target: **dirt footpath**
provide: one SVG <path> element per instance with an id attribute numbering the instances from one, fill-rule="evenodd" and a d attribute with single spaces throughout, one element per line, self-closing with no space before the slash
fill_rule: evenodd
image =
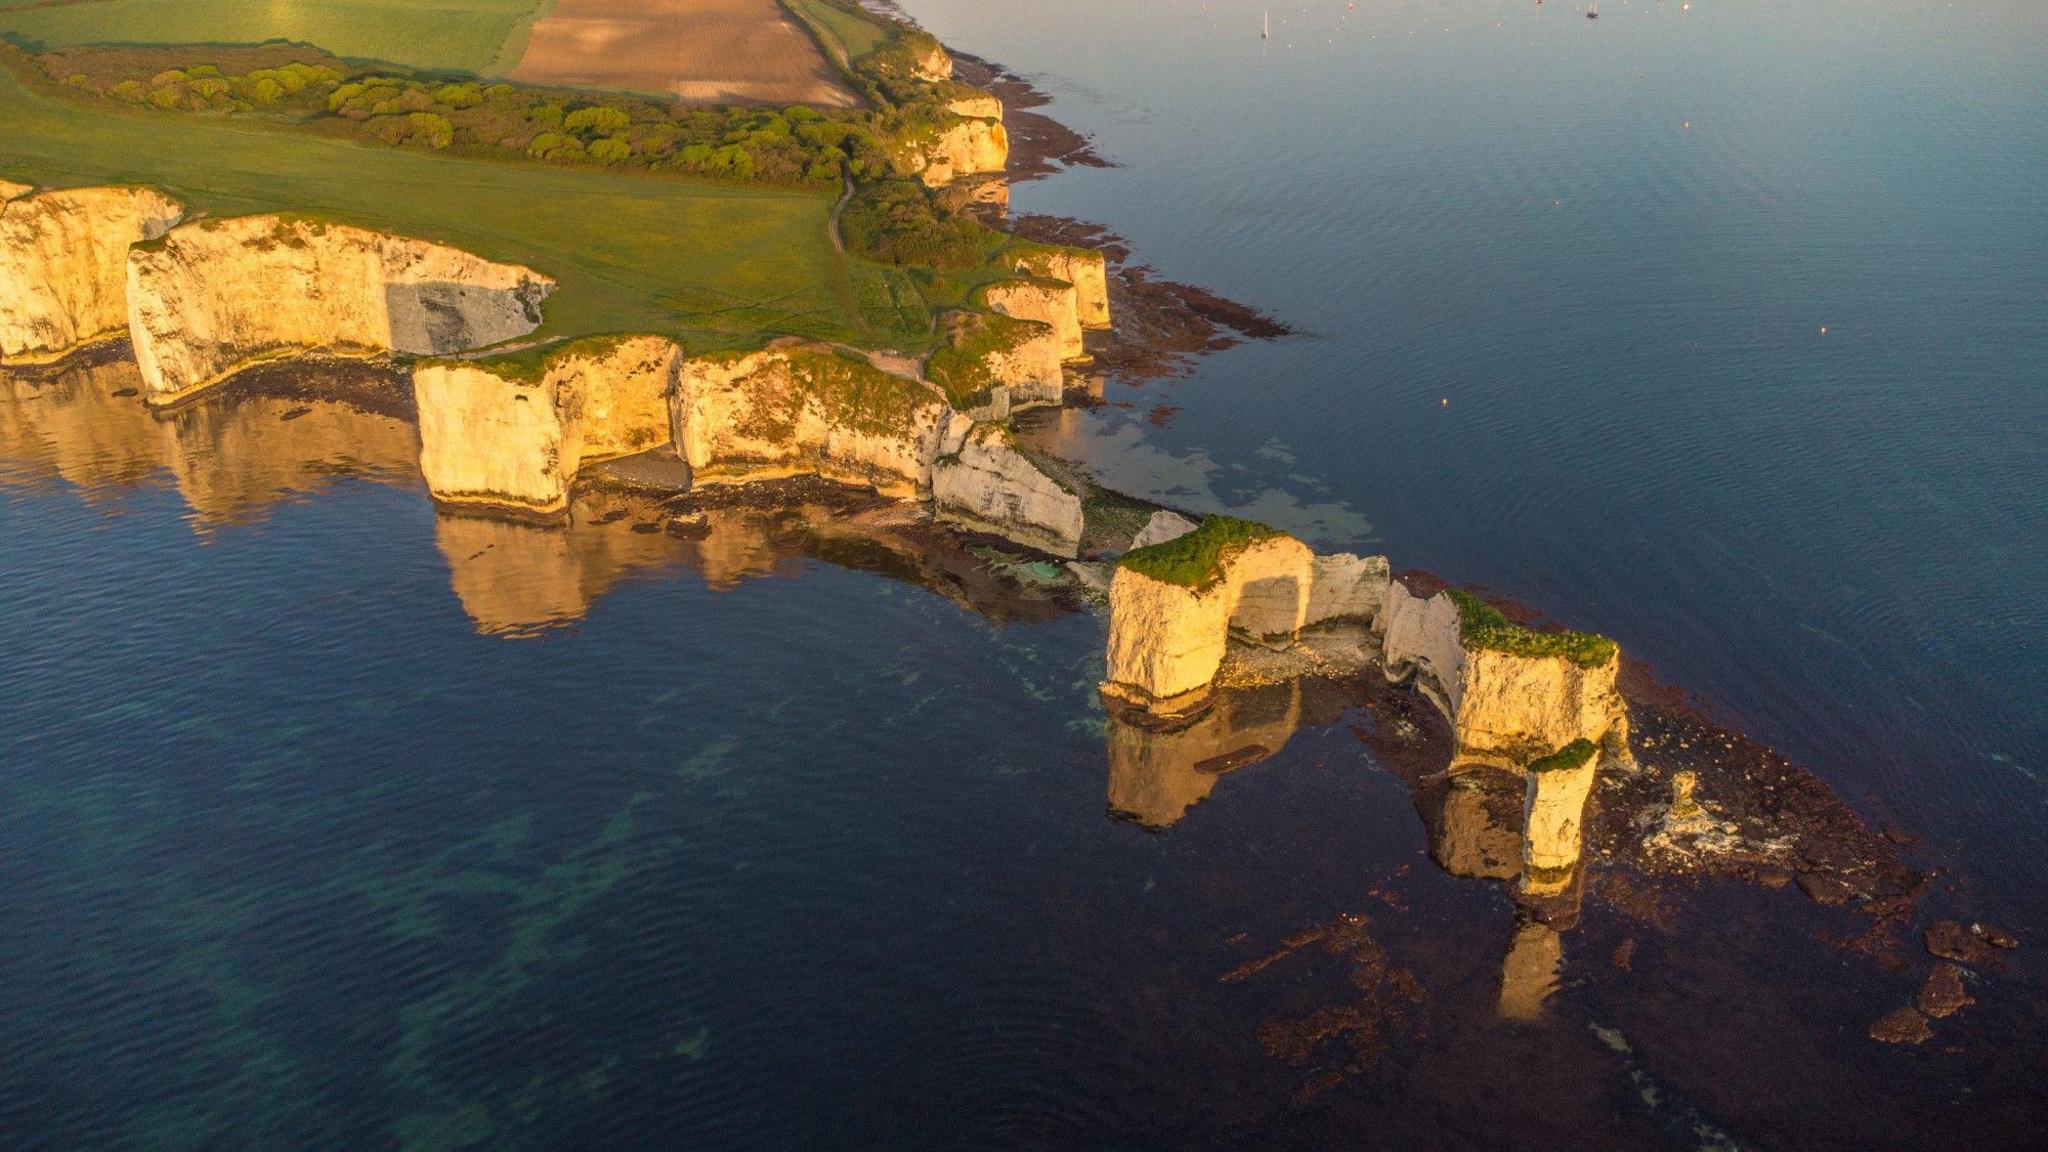
<path id="1" fill-rule="evenodd" d="M 851 106 L 859 102 L 802 27 L 774 0 L 559 0 L 551 11 L 534 25 L 527 49 L 510 78 L 531 83 L 673 94 L 684 103 Z"/>

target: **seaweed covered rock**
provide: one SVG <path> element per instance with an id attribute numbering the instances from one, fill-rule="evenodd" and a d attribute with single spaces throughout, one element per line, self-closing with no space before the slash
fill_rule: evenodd
<path id="1" fill-rule="evenodd" d="M 1047 324 L 1055 331 L 1061 360 L 1079 359 L 1086 355 L 1078 306 L 1078 293 L 1070 282 L 1043 277 L 1022 277 L 991 282 L 977 289 L 972 301 L 977 307 L 1006 316 Z"/>
<path id="2" fill-rule="evenodd" d="M 54 360 L 81 345 L 123 332 L 128 324 L 126 265 L 131 245 L 159 237 L 181 219 L 182 207 L 159 192 L 144 188 L 102 187 L 34 192 L 23 185 L 9 184 L 0 189 L 0 364 Z"/>
<path id="3" fill-rule="evenodd" d="M 1111 327 L 1111 316 L 1107 290 L 1106 259 L 1101 251 L 1092 249 L 1030 244 L 1023 244 L 1012 250 L 1007 259 L 1012 269 L 1031 276 L 1067 282 L 1075 288 L 1078 323 L 1085 329 L 1107 329 Z"/>
<path id="4" fill-rule="evenodd" d="M 827 345 L 794 343 L 748 353 L 727 353 L 694 357 L 684 362 L 671 403 L 671 428 L 696 483 L 736 483 L 798 475 L 814 475 L 840 482 L 868 486 L 887 496 L 910 497 L 927 494 L 942 437 L 956 415 L 931 387 L 891 374 Z"/>
<path id="5" fill-rule="evenodd" d="M 1540 633 L 1513 624 L 1483 601 L 1453 589 L 1422 599 L 1396 581 L 1388 589 L 1384 613 L 1384 669 L 1391 680 L 1411 679 L 1450 718 L 1457 758 L 1517 765 L 1584 738 L 1618 755 L 1626 755 L 1627 707 L 1616 687 L 1620 651 L 1609 639 L 1580 633 Z"/>
<path id="6" fill-rule="evenodd" d="M 539 357 L 476 361 L 440 361 L 421 364 L 413 374 L 421 437 L 420 467 L 435 498 L 444 502 L 482 504 L 551 514 L 566 507 L 571 482 L 583 463 L 639 452 L 668 443 L 671 433 L 669 405 L 681 361 L 680 346 L 662 337 L 640 336 L 577 341 Z"/>
<path id="7" fill-rule="evenodd" d="M 929 356 L 924 374 L 943 391 L 954 408 L 976 419 L 1001 420 L 1017 409 L 1061 403 L 1064 389 L 1061 349 L 1056 330 L 1044 323 L 979 310 L 950 313 L 944 320 L 945 344 Z"/>
<path id="8" fill-rule="evenodd" d="M 936 461 L 931 482 L 935 513 L 941 519 L 984 531 L 1066 558 L 1077 557 L 1083 528 L 1082 496 L 1042 469 L 1016 448 L 1006 430 L 994 424 L 978 424 L 968 434 L 958 451 Z"/>
<path id="9" fill-rule="evenodd" d="M 445 245 L 299 217 L 267 215 L 199 221 L 176 228 L 128 252 L 127 297 L 130 332 L 151 403 L 171 403 L 255 363 L 311 351 L 350 356 L 393 352 L 421 356 L 445 356 L 506 341 L 534 330 L 541 321 L 540 302 L 553 290 L 553 281 L 524 267 L 492 262 Z"/>

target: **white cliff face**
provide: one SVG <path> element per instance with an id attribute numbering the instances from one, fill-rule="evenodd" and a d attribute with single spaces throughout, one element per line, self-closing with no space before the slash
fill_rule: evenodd
<path id="1" fill-rule="evenodd" d="M 998 314 L 1047 324 L 1055 330 L 1061 360 L 1073 360 L 1086 356 L 1078 307 L 1078 294 L 1073 285 L 1065 281 L 1034 277 L 992 282 L 977 291 L 977 300 L 982 306 Z"/>
<path id="2" fill-rule="evenodd" d="M 962 117 L 923 145 L 910 161 L 928 187 L 939 187 L 962 177 L 1000 173 L 1006 170 L 1009 151 L 1009 143 L 1006 128 L 1000 120 Z"/>
<path id="3" fill-rule="evenodd" d="M 908 498 L 927 494 L 943 433 L 955 414 L 930 387 L 889 374 L 823 346 L 797 345 L 742 355 L 730 354 L 693 358 L 683 365 L 671 406 L 673 435 L 697 483 L 735 483 L 796 475 L 815 475 L 840 482 L 870 486 L 885 495 Z"/>
<path id="4" fill-rule="evenodd" d="M 1129 548 L 1133 550 L 1176 539 L 1196 529 L 1196 523 L 1176 513 L 1164 509 L 1154 513 L 1133 539 Z"/>
<path id="5" fill-rule="evenodd" d="M 957 452 L 939 460 L 934 468 L 931 488 L 937 517 L 996 535 L 1066 558 L 1077 557 L 1083 528 L 1082 498 L 1047 475 L 1015 448 L 1005 430 L 995 425 L 976 425 Z"/>
<path id="6" fill-rule="evenodd" d="M 447 355 L 499 343 L 533 331 L 540 322 L 540 305 L 554 282 L 522 266 L 493 263 L 451 247 L 344 226 L 273 215 L 189 223 L 128 254 L 128 322 L 150 401 L 169 404 L 257 362 L 301 353 Z"/>
<path id="7" fill-rule="evenodd" d="M 1112 325 L 1107 289 L 1106 260 L 1101 251 L 1078 248 L 1026 248 L 1015 254 L 1010 262 L 1014 269 L 1032 276 L 1067 282 L 1075 287 L 1078 323 L 1085 329 L 1109 329 Z"/>
<path id="8" fill-rule="evenodd" d="M 1001 100 L 991 93 L 968 90 L 963 90 L 948 100 L 947 109 L 957 116 L 981 119 L 1003 120 L 1004 110 Z"/>
<path id="9" fill-rule="evenodd" d="M 151 189 L 108 187 L 35 192 L 11 183 L 0 198 L 0 364 L 53 360 L 79 346 L 124 331 L 128 321 L 125 262 L 132 244 L 158 238 L 182 216 L 181 206 Z"/>
<path id="10" fill-rule="evenodd" d="M 1458 758 L 1515 764 L 1584 738 L 1619 753 L 1626 744 L 1627 708 L 1616 686 L 1619 664 L 1618 652 L 1603 665 L 1587 669 L 1562 656 L 1531 657 L 1466 645 L 1461 636 L 1459 607 L 1447 592 L 1423 600 L 1395 581 L 1388 590 L 1384 614 L 1384 668 L 1391 679 L 1415 678 L 1416 683 L 1451 719 Z"/>
<path id="11" fill-rule="evenodd" d="M 925 375 L 946 393 L 957 409 L 979 420 L 1002 420 L 1015 410 L 1060 403 L 1064 396 L 1064 375 L 1058 334 L 1048 325 L 987 312 L 956 312 L 946 318 L 947 345 L 932 354 L 925 366 Z"/>
<path id="12" fill-rule="evenodd" d="M 949 55 L 934 41 L 913 63 L 913 74 L 919 79 L 934 83 L 950 79 L 953 74 L 953 63 Z"/>
<path id="13" fill-rule="evenodd" d="M 1205 690 L 1215 678 L 1232 631 L 1275 647 L 1289 644 L 1306 621 L 1313 561 L 1311 550 L 1293 538 L 1278 533 L 1226 547 L 1207 582 L 1193 585 L 1147 575 L 1128 553 L 1113 575 L 1110 590 L 1110 627 L 1106 691 L 1144 705 L 1171 712 Z M 1210 520 L 1197 532 L 1213 531 Z"/>
<path id="14" fill-rule="evenodd" d="M 1583 811 L 1596 779 L 1598 753 L 1588 755 L 1580 765 L 1529 772 L 1525 804 L 1522 891 L 1536 895 L 1548 895 L 1566 891 L 1581 855 Z"/>
<path id="15" fill-rule="evenodd" d="M 1310 600 L 1307 611 L 1309 624 L 1342 620 L 1375 623 L 1381 615 L 1390 585 L 1390 565 L 1384 556 L 1360 557 L 1348 553 L 1315 557 Z"/>
<path id="16" fill-rule="evenodd" d="M 444 502 L 483 504 L 552 514 L 566 507 L 571 483 L 582 464 L 655 448 L 670 441 L 670 401 L 682 358 L 679 346 L 665 338 L 646 336 L 578 342 L 549 355 L 536 375 L 485 362 L 424 363 L 413 373 L 421 436 L 420 468 L 435 498 Z"/>

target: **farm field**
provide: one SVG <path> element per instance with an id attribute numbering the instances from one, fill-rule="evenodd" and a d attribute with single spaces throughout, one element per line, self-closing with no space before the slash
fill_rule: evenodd
<path id="1" fill-rule="evenodd" d="M 87 43 L 251 43 L 280 39 L 312 44 L 342 57 L 493 76 L 505 74 L 523 53 L 531 23 L 549 6 L 549 0 L 133 0 L 75 0 L 56 4 L 45 0 L 0 0 L 0 30 L 26 41 L 31 49 L 70 47 Z"/>
<path id="2" fill-rule="evenodd" d="M 543 338 L 636 330 L 672 334 L 701 347 L 741 343 L 766 332 L 910 347 L 928 343 L 927 310 L 899 275 L 836 252 L 827 229 L 834 196 L 464 158 L 358 144 L 259 124 L 83 106 L 30 87 L 10 69 L 0 68 L 0 176 L 43 186 L 133 183 L 161 186 L 192 209 L 223 215 L 290 209 L 448 243 L 492 259 L 516 261 L 556 278 L 560 287 L 547 304 Z"/>
<path id="3" fill-rule="evenodd" d="M 816 43 L 777 0 L 560 0 L 533 26 L 524 55 L 510 77 L 532 83 L 669 94 L 687 103 L 854 106 L 859 100 L 821 53 Z"/>

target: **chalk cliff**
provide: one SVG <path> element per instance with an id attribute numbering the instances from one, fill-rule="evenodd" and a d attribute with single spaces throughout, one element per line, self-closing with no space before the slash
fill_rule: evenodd
<path id="1" fill-rule="evenodd" d="M 1002 121 L 1004 114 L 1004 108 L 1000 98 L 991 93 L 956 83 L 946 87 L 946 108 L 955 115 L 972 118 Z"/>
<path id="2" fill-rule="evenodd" d="M 420 417 L 420 468 L 434 497 L 445 502 L 484 504 L 552 514 L 566 507 L 570 485 L 583 463 L 639 452 L 667 443 L 671 436 L 669 404 L 682 359 L 680 346 L 662 337 L 637 336 L 577 341 L 549 352 L 536 366 L 521 359 L 423 362 L 414 372 L 414 389 Z"/>
<path id="3" fill-rule="evenodd" d="M 0 204 L 28 195 L 33 191 L 33 186 L 0 180 Z"/>
<path id="4" fill-rule="evenodd" d="M 130 331 L 150 402 L 168 404 L 261 361 L 313 351 L 350 356 L 391 352 L 423 356 L 448 355 L 510 340 L 539 326 L 541 304 L 554 282 L 524 267 L 494 263 L 444 245 L 297 217 L 270 215 L 199 221 L 174 228 L 153 243 L 137 246 L 127 256 L 127 304 Z"/>
<path id="5" fill-rule="evenodd" d="M 1082 248 L 1025 245 L 1016 249 L 1009 256 L 1010 267 L 1031 276 L 1067 282 L 1075 288 L 1078 323 L 1085 329 L 1106 329 L 1112 326 L 1107 289 L 1106 260 L 1102 251 Z"/>
<path id="6" fill-rule="evenodd" d="M 1064 374 L 1058 334 L 1050 325 L 991 312 L 962 311 L 949 314 L 942 323 L 947 342 L 929 357 L 924 367 L 925 377 L 938 386 L 956 409 L 978 420 L 1001 420 L 1017 409 L 1061 403 L 1064 393 Z"/>
<path id="7" fill-rule="evenodd" d="M 1627 707 L 1616 687 L 1620 654 L 1613 644 L 1589 636 L 1568 655 L 1568 645 L 1545 642 L 1542 635 L 1481 618 L 1491 609 L 1449 590 L 1424 600 L 1396 581 L 1387 589 L 1384 619 L 1384 669 L 1391 680 L 1412 678 L 1452 722 L 1457 759 L 1517 765 L 1583 738 L 1616 753 L 1626 755 Z"/>
<path id="8" fill-rule="evenodd" d="M 1086 356 L 1076 290 L 1070 282 L 1042 277 L 1025 277 L 992 282 L 977 289 L 972 301 L 976 306 L 1002 315 L 1045 323 L 1055 330 L 1061 360 L 1073 360 Z"/>
<path id="9" fill-rule="evenodd" d="M 1529 764 L 1524 814 L 1523 892 L 1533 895 L 1553 895 L 1569 888 L 1582 851 L 1583 811 L 1596 779 L 1599 751 L 1591 741 L 1578 740 Z"/>
<path id="10" fill-rule="evenodd" d="M 131 244 L 158 238 L 181 218 L 182 208 L 159 192 L 139 188 L 103 187 L 33 192 L 11 183 L 0 197 L 0 364 L 52 360 L 83 344 L 122 332 L 128 324 L 125 264 Z"/>
<path id="11" fill-rule="evenodd" d="M 982 423 L 971 430 L 957 451 L 936 461 L 931 485 L 936 515 L 941 519 L 984 531 L 1066 558 L 1077 557 L 1083 529 L 1082 497 L 1045 472 L 1015 448 L 1006 428 Z"/>
<path id="12" fill-rule="evenodd" d="M 939 187 L 961 177 L 1000 173 L 1007 168 L 1009 149 L 1007 130 L 999 119 L 961 117 L 919 144 L 910 158 L 911 165 L 928 187 Z"/>
<path id="13" fill-rule="evenodd" d="M 829 346 L 785 343 L 752 353 L 730 353 L 696 357 L 684 362 L 670 405 L 674 439 L 698 483 L 734 483 L 796 475 L 815 475 L 846 483 L 870 486 L 885 495 L 908 498 L 927 494 L 942 435 L 957 417 L 933 388 L 891 374 Z"/>
<path id="14" fill-rule="evenodd" d="M 1273 648 L 1289 648 L 1305 628 L 1344 618 L 1370 624 L 1376 600 L 1383 595 L 1373 584 L 1374 574 L 1386 572 L 1384 558 L 1317 557 L 1300 541 L 1263 525 L 1226 517 L 1208 517 L 1193 531 L 1124 554 L 1110 583 L 1110 630 L 1104 693 L 1168 714 L 1198 706 L 1216 675 L 1231 637 Z M 1319 574 L 1330 584 L 1319 596 L 1315 587 Z"/>
<path id="15" fill-rule="evenodd" d="M 912 61 L 912 73 L 918 79 L 935 83 L 951 79 L 954 69 L 953 62 L 942 46 L 934 40 L 924 46 L 922 50 Z"/>

